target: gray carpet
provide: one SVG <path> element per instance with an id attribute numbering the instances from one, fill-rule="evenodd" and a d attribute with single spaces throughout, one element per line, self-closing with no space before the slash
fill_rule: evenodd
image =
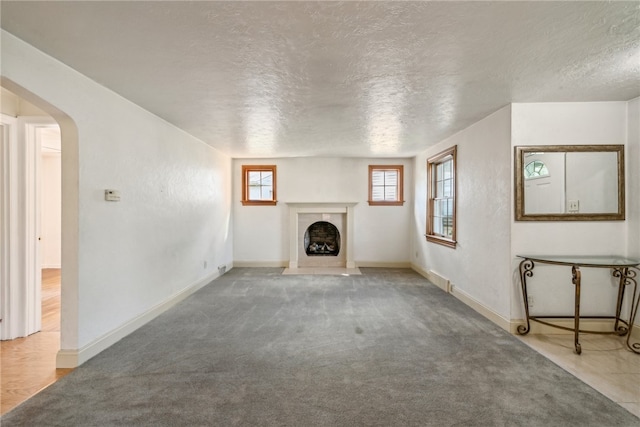
<path id="1" fill-rule="evenodd" d="M 186 300 L 88 362 L 2 418 L 2 426 L 108 426 L 112 425 L 187 426 L 582 426 L 639 426 L 640 420 L 408 269 L 362 269 L 362 276 L 283 276 L 280 269 L 235 268 Z"/>

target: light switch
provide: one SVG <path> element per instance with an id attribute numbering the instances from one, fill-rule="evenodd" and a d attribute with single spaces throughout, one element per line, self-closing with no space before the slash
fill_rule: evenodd
<path id="1" fill-rule="evenodd" d="M 105 200 L 108 201 L 119 202 L 120 200 L 120 193 L 118 190 L 106 189 L 105 192 Z"/>

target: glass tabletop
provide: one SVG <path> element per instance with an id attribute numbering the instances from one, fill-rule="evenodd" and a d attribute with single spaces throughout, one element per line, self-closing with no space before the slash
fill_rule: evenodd
<path id="1" fill-rule="evenodd" d="M 606 267 L 635 267 L 640 265 L 640 260 L 612 255 L 591 256 L 579 255 L 575 256 L 569 255 L 516 255 L 517 257 L 545 263 L 567 265 L 585 266 Z"/>

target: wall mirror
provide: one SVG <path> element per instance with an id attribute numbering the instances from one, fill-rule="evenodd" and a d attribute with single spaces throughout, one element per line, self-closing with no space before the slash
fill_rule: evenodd
<path id="1" fill-rule="evenodd" d="M 554 146 L 515 146 L 515 216 L 517 221 L 600 221 L 625 219 L 624 145 L 556 145 Z"/>

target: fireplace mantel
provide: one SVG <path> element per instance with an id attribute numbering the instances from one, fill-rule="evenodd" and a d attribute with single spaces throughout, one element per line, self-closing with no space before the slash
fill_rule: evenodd
<path id="1" fill-rule="evenodd" d="M 353 253 L 353 223 L 354 225 L 353 212 L 354 208 L 357 202 L 286 202 L 289 207 L 290 237 L 290 253 L 289 268 L 298 268 L 299 255 L 298 248 L 299 241 L 298 220 L 298 215 L 307 213 L 332 214 L 340 213 L 346 215 L 346 245 L 342 245 L 346 250 L 346 268 L 356 268 Z"/>
<path id="2" fill-rule="evenodd" d="M 357 202 L 285 202 L 290 208 L 305 209 L 313 209 L 313 213 L 323 213 L 322 209 L 329 208 L 340 208 L 353 207 L 359 203 Z"/>

